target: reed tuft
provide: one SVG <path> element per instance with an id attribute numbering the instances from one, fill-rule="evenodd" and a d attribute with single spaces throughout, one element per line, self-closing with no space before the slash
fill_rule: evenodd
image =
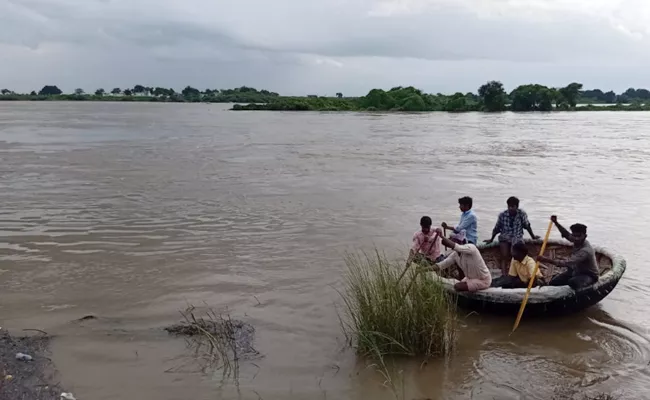
<path id="1" fill-rule="evenodd" d="M 381 359 L 386 355 L 416 355 L 429 357 L 446 355 L 451 351 L 455 342 L 457 329 L 456 306 L 456 295 L 447 292 L 435 277 L 430 273 L 421 273 L 416 277 L 416 267 L 412 267 L 398 284 L 398 280 L 404 265 L 389 261 L 385 255 L 376 250 L 373 254 L 346 254 L 345 261 L 348 268 L 344 290 L 341 294 L 344 307 L 344 314 L 341 318 L 342 326 L 350 344 L 355 345 L 360 354 Z"/>

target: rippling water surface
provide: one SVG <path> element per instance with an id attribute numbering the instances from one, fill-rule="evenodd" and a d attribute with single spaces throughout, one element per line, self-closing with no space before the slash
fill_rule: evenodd
<path id="1" fill-rule="evenodd" d="M 392 398 L 380 375 L 365 369 L 345 347 L 335 308 L 343 270 L 342 252 L 377 245 L 391 253 L 404 250 L 423 213 L 437 221 L 458 221 L 457 198 L 467 194 L 474 198 L 481 237 L 487 237 L 508 196 L 518 195 L 538 234 L 543 234 L 548 216 L 556 212 L 563 221 L 587 223 L 591 241 L 614 249 L 627 257 L 628 269 L 617 289 L 600 304 L 579 315 L 545 322 L 524 321 L 515 336 L 508 336 L 513 320 L 473 315 L 464 318 L 457 353 L 449 359 L 423 366 L 404 364 L 398 378 L 407 398 L 544 399 L 566 386 L 580 392 L 615 390 L 635 398 L 648 398 L 650 352 L 646 255 L 650 209 L 650 113 L 480 114 L 379 115 L 375 114 L 231 112 L 220 105 L 65 103 L 0 103 L 0 312 L 2 325 L 12 329 L 39 328 L 58 335 L 52 351 L 64 382 L 80 399 L 349 398 Z M 178 312 L 189 303 L 231 308 L 231 312 L 257 327 L 256 346 L 264 358 L 242 365 L 239 393 L 232 386 L 220 387 L 217 377 L 177 371 L 186 344 L 159 329 L 178 320 Z M 84 324 L 70 322 L 89 313 L 101 318 Z"/>

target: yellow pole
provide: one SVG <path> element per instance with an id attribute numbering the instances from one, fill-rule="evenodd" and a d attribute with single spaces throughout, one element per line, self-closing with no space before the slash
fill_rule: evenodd
<path id="1" fill-rule="evenodd" d="M 520 307 L 519 312 L 513 327 L 512 332 L 516 330 L 520 322 L 522 316 L 533 284 L 537 273 L 539 269 L 539 261 L 536 261 L 535 267 L 530 279 L 525 296 Z M 553 222 L 549 221 L 547 232 L 540 250 L 540 255 L 543 255 L 553 226 Z"/>

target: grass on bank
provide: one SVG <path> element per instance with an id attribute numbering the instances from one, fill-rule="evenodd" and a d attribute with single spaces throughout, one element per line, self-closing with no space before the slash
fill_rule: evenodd
<path id="1" fill-rule="evenodd" d="M 455 342 L 457 329 L 456 306 L 456 296 L 445 291 L 441 284 L 429 273 L 420 274 L 413 282 L 416 274 L 415 268 L 411 268 L 398 284 L 399 276 L 403 270 L 404 265 L 397 262 L 392 262 L 376 250 L 373 254 L 347 254 L 345 260 L 348 270 L 342 295 L 344 308 L 344 314 L 341 318 L 343 328 L 350 345 L 355 345 L 359 354 L 381 359 L 386 355 L 416 355 L 428 357 L 446 355 L 451 351 Z M 406 292 L 407 287 L 412 283 L 410 290 Z"/>

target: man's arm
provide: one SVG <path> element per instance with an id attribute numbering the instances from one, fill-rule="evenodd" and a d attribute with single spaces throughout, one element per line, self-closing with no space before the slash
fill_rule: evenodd
<path id="1" fill-rule="evenodd" d="M 576 267 L 580 263 L 586 261 L 591 254 L 583 249 L 582 249 L 572 254 L 567 260 L 559 261 L 556 265 L 563 267 L 568 267 L 572 268 Z"/>
<path id="2" fill-rule="evenodd" d="M 411 264 L 411 263 L 416 255 L 419 251 L 422 245 L 417 234 L 413 235 L 412 243 L 406 263 L 406 267 Z"/>
<path id="3" fill-rule="evenodd" d="M 501 218 L 502 220 L 501 213 L 498 217 L 497 221 L 493 229 L 491 238 L 488 240 L 483 241 L 486 243 L 490 243 L 494 241 L 495 237 L 501 232 L 502 229 Z"/>
<path id="4" fill-rule="evenodd" d="M 583 250 L 579 250 L 566 260 L 554 260 L 544 256 L 538 256 L 537 259 L 538 261 L 543 262 L 557 266 L 562 267 L 574 268 L 578 264 L 587 260 L 589 256 L 588 252 Z"/>
<path id="5" fill-rule="evenodd" d="M 468 231 L 470 226 L 474 223 L 476 222 L 476 215 L 472 214 L 469 217 L 465 218 L 460 221 L 459 225 L 454 228 L 454 233 L 458 233 L 463 230 L 464 230 Z"/>
<path id="6" fill-rule="evenodd" d="M 447 269 L 448 268 L 456 263 L 458 257 L 457 253 L 453 252 L 440 263 L 435 264 L 433 268 L 436 266 L 441 270 Z"/>
<path id="7" fill-rule="evenodd" d="M 522 217 L 522 222 L 523 226 L 529 234 L 532 239 L 539 239 L 539 237 L 535 235 L 533 231 L 526 212 L 522 210 L 521 209 Z"/>
<path id="8" fill-rule="evenodd" d="M 449 239 L 441 235 L 440 237 L 442 242 L 443 246 L 450 248 L 451 248 L 453 251 L 457 244 Z"/>
<path id="9" fill-rule="evenodd" d="M 553 222 L 560 232 L 562 237 L 570 241 L 572 241 L 572 240 L 570 232 L 559 223 L 556 216 L 551 216 L 551 221 Z"/>

